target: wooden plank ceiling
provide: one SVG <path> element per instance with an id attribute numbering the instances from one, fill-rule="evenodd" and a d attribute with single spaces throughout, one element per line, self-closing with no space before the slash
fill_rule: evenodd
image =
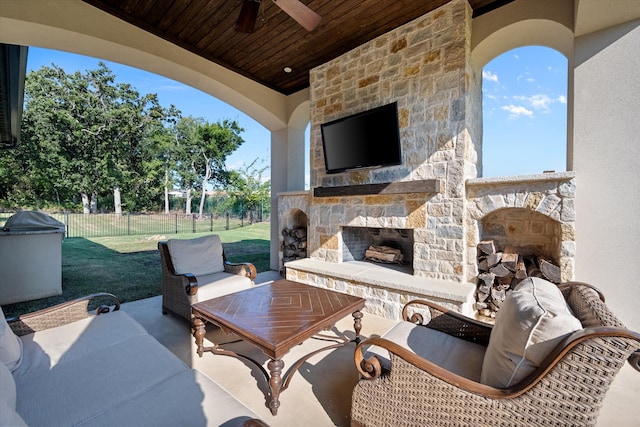
<path id="1" fill-rule="evenodd" d="M 243 75 L 284 94 L 290 94 L 309 86 L 309 70 L 345 53 L 354 48 L 447 3 L 451 0 L 300 0 L 322 17 L 322 21 L 314 31 L 308 32 L 270 0 L 262 0 L 255 28 L 251 34 L 235 32 L 235 26 L 242 4 L 242 0 L 82 0 L 87 3 L 207 59 Z M 503 5 L 513 0 L 469 0 L 475 16 Z M 288 66 L 292 71 L 288 73 L 283 70 Z"/>

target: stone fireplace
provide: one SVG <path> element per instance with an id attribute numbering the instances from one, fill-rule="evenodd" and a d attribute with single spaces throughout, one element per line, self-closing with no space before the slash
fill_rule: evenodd
<path id="1" fill-rule="evenodd" d="M 403 304 L 412 299 L 427 299 L 468 315 L 474 315 L 477 275 L 477 246 L 481 240 L 489 237 L 504 245 L 542 251 L 557 262 L 565 280 L 573 277 L 574 241 L 573 237 L 575 180 L 572 173 L 556 173 L 496 179 L 476 178 L 481 172 L 481 75 L 470 62 L 471 9 L 465 0 L 454 0 L 440 8 L 311 71 L 311 140 L 310 153 L 311 191 L 278 194 L 278 216 L 281 227 L 292 222 L 292 212 L 303 211 L 308 217 L 308 258 L 286 263 L 286 278 L 366 297 L 368 311 L 397 320 Z M 403 159 L 402 165 L 329 174 L 325 172 L 320 127 L 322 123 L 396 101 L 397 103 Z M 383 241 L 391 236 L 403 236 L 392 245 L 401 246 L 405 257 L 412 264 L 396 268 L 364 261 L 360 258 L 363 247 L 375 242 L 374 234 Z"/>
<path id="2" fill-rule="evenodd" d="M 402 255 L 401 259 L 387 262 L 381 261 L 369 260 L 372 262 L 378 262 L 389 268 L 404 272 L 413 275 L 413 251 L 414 241 L 412 229 L 381 228 L 375 227 L 347 227 L 342 227 L 343 253 L 342 262 L 365 260 L 372 257 L 367 257 L 367 250 L 373 246 L 377 247 L 381 246 L 393 248 L 399 250 Z"/>

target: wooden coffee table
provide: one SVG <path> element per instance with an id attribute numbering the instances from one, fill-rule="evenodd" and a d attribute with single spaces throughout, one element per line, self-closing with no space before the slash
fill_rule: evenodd
<path id="1" fill-rule="evenodd" d="M 198 355 L 202 357 L 204 352 L 240 357 L 253 362 L 263 373 L 269 384 L 271 394 L 268 404 L 274 416 L 280 405 L 279 396 L 287 387 L 292 376 L 307 359 L 320 352 L 345 345 L 350 340 L 331 337 L 336 343 L 311 352 L 294 363 L 283 376 L 282 372 L 284 365 L 282 358 L 293 347 L 314 336 L 318 336 L 321 331 L 331 329 L 335 323 L 349 314 L 353 314 L 356 344 L 360 341 L 361 319 L 363 315 L 360 310 L 365 307 L 365 299 L 287 280 L 279 280 L 274 282 L 194 304 L 192 308 L 194 337 L 196 342 Z M 226 333 L 233 333 L 256 346 L 271 359 L 267 365 L 269 372 L 264 369 L 260 363 L 248 357 L 223 348 L 216 343 L 211 347 L 203 346 L 206 322 L 217 325 Z"/>

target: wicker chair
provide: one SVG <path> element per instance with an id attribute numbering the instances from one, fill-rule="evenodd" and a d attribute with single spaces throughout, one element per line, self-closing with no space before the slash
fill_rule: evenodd
<path id="1" fill-rule="evenodd" d="M 160 253 L 162 269 L 162 310 L 163 314 L 171 313 L 191 323 L 191 305 L 195 303 L 253 286 L 257 273 L 255 266 L 249 262 L 237 263 L 228 262 L 222 249 L 222 255 L 224 271 L 205 277 L 198 277 L 193 273 L 177 274 L 171 257 L 168 243 L 163 241 L 158 243 L 158 249 Z"/>
<path id="2" fill-rule="evenodd" d="M 495 388 L 453 373 L 421 357 L 404 347 L 383 337 L 366 340 L 357 346 L 355 356 L 356 365 L 362 377 L 355 387 L 352 398 L 351 426 L 398 426 L 402 425 L 431 426 L 555 425 L 580 426 L 595 425 L 606 392 L 625 361 L 629 361 L 636 370 L 640 370 L 640 335 L 625 328 L 605 304 L 603 295 L 589 284 L 573 282 L 558 286 L 576 318 L 582 323 L 583 328 L 564 338 L 533 373 L 512 387 L 504 389 Z M 456 340 L 465 340 L 487 347 L 492 327 L 425 301 L 413 301 L 403 307 L 403 320 L 447 333 Z M 385 368 L 380 357 L 372 356 L 372 345 L 388 350 L 390 368 Z M 431 317 L 427 324 L 423 324 L 421 312 Z"/>

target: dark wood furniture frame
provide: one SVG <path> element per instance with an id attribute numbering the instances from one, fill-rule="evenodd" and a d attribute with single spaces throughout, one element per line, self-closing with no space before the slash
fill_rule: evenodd
<path id="1" fill-rule="evenodd" d="M 365 305 L 365 299 L 287 280 L 279 280 L 274 282 L 199 303 L 193 305 L 193 327 L 198 356 L 202 357 L 204 352 L 243 358 L 255 364 L 263 374 L 270 387 L 270 397 L 267 405 L 275 416 L 280 405 L 279 394 L 287 389 L 292 377 L 302 364 L 311 357 L 320 352 L 340 347 L 349 342 L 360 342 L 361 320 L 363 316 L 361 310 Z M 221 343 L 207 348 L 203 343 L 206 322 L 218 325 L 226 334 L 233 333 L 256 346 L 271 359 L 267 364 L 268 372 L 263 368 L 262 364 L 247 356 L 222 348 Z M 293 347 L 312 337 L 335 340 L 336 344 L 324 347 L 307 354 L 298 360 L 282 375 L 284 364 L 282 357 Z M 320 332 L 332 328 L 336 322 L 351 313 L 354 319 L 355 340 L 351 340 L 335 336 L 321 335 Z M 273 328 L 274 323 L 278 325 L 277 329 Z"/>

